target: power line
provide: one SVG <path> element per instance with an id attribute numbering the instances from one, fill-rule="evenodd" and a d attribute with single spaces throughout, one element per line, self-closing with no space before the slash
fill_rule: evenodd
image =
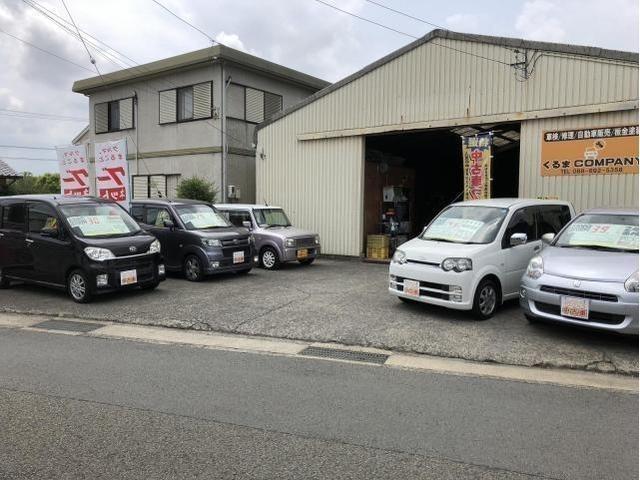
<path id="1" fill-rule="evenodd" d="M 8 145 L 0 145 L 0 148 L 22 149 L 35 150 L 47 150 L 51 151 L 56 149 L 52 147 L 34 147 L 28 146 Z"/>
<path id="2" fill-rule="evenodd" d="M 79 38 L 85 49 L 88 55 L 90 60 L 99 76 L 102 78 L 102 75 L 97 65 L 96 61 L 89 50 L 70 12 L 64 0 L 61 1 L 72 23 L 75 28 Z"/>
<path id="3" fill-rule="evenodd" d="M 151 0 L 156 4 L 162 8 L 170 14 L 182 22 L 186 24 L 200 33 L 210 40 L 213 43 L 219 43 L 208 34 L 206 32 L 179 16 L 157 0 Z"/>
<path id="4" fill-rule="evenodd" d="M 0 115 L 4 112 L 9 113 L 7 114 L 29 115 L 47 117 L 47 118 L 63 120 L 70 120 L 87 121 L 86 118 L 73 116 L 65 115 L 52 114 L 44 112 L 34 112 L 17 110 L 7 109 L 0 109 Z"/>
<path id="5" fill-rule="evenodd" d="M 393 28 L 348 11 L 335 6 L 322 0 L 315 0 L 315 1 L 338 11 L 375 25 L 380 27 L 417 40 L 421 38 Z M 504 65 L 511 66 L 510 62 L 504 62 L 504 61 L 476 54 L 460 49 L 432 41 L 429 44 L 444 48 L 467 55 L 482 59 Z"/>
<path id="6" fill-rule="evenodd" d="M 315 0 L 315 1 L 338 11 L 352 16 L 366 22 L 376 25 L 380 27 L 391 31 L 411 38 L 416 39 L 421 38 L 411 34 L 401 31 L 380 23 L 374 21 L 351 12 L 342 9 L 336 6 L 326 2 L 322 0 Z"/>
<path id="7" fill-rule="evenodd" d="M 57 58 L 61 60 L 88 71 L 92 73 L 94 72 L 90 69 L 73 61 L 60 56 L 54 53 L 37 46 L 29 42 L 7 32 L 1 29 L 0 28 L 0 32 L 19 41 L 25 44 L 42 52 Z"/>
<path id="8" fill-rule="evenodd" d="M 373 0 L 364 0 L 367 2 L 385 9 L 406 17 L 437 28 L 446 30 L 446 28 L 431 22 L 418 17 L 416 17 L 405 12 L 400 11 L 377 2 Z"/>
<path id="9" fill-rule="evenodd" d="M 55 159 L 42 158 L 24 157 L 19 157 L 0 155 L 0 159 L 12 160 L 16 160 L 37 161 L 41 161 L 56 162 L 59 160 Z"/>

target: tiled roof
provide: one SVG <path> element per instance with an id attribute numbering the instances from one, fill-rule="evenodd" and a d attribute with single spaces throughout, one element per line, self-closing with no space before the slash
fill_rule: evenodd
<path id="1" fill-rule="evenodd" d="M 0 177 L 22 177 L 17 172 L 2 160 L 0 158 Z"/>

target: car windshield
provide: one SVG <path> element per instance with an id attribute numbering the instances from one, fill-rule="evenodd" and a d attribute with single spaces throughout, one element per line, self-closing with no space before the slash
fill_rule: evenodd
<path id="1" fill-rule="evenodd" d="M 201 204 L 195 204 L 193 205 L 180 205 L 175 207 L 176 212 L 188 230 L 198 230 L 230 227 L 230 224 L 226 219 L 210 206 Z"/>
<path id="2" fill-rule="evenodd" d="M 486 244 L 494 240 L 507 213 L 507 209 L 495 207 L 475 206 L 464 206 L 460 205 L 449 207 L 433 220 L 424 232 L 418 237 L 424 240 L 429 240 L 468 244 Z"/>
<path id="3" fill-rule="evenodd" d="M 268 228 L 269 227 L 277 227 L 279 226 L 284 227 L 291 226 L 291 223 L 282 209 L 254 209 L 254 215 L 257 222 L 259 226 Z"/>
<path id="4" fill-rule="evenodd" d="M 558 247 L 616 251 L 623 252 L 638 252 L 639 244 L 639 224 L 637 215 L 597 214 L 585 214 L 578 217 L 562 232 L 553 244 Z"/>
<path id="5" fill-rule="evenodd" d="M 89 238 L 98 237 L 102 238 L 128 236 L 138 233 L 141 229 L 133 218 L 118 205 L 114 204 L 84 204 L 80 205 L 72 205 L 64 206 L 60 209 L 70 226 L 72 230 L 77 236 Z"/>

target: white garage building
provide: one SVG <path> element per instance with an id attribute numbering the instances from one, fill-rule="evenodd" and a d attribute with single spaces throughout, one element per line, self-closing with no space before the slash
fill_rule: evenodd
<path id="1" fill-rule="evenodd" d="M 548 197 L 570 200 L 578 210 L 596 206 L 638 206 L 638 54 L 597 48 L 474 35 L 435 30 L 424 37 L 392 53 L 352 75 L 324 89 L 259 126 L 256 151 L 257 199 L 284 207 L 296 225 L 320 232 L 325 253 L 354 256 L 364 253 L 367 234 L 381 233 L 381 217 L 389 207 L 382 193 L 392 185 L 405 196 L 407 215 L 413 235 L 442 207 L 461 196 L 464 177 L 460 137 L 489 132 L 493 134 L 491 183 L 493 196 Z"/>

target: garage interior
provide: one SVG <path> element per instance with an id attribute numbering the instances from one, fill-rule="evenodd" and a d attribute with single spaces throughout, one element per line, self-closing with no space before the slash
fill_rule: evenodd
<path id="1" fill-rule="evenodd" d="M 461 137 L 493 132 L 491 197 L 518 197 L 520 123 L 469 126 L 366 136 L 365 149 L 364 237 L 366 258 L 377 260 L 388 260 L 398 245 L 419 234 L 423 227 L 443 208 L 453 202 L 462 200 L 464 181 Z"/>

